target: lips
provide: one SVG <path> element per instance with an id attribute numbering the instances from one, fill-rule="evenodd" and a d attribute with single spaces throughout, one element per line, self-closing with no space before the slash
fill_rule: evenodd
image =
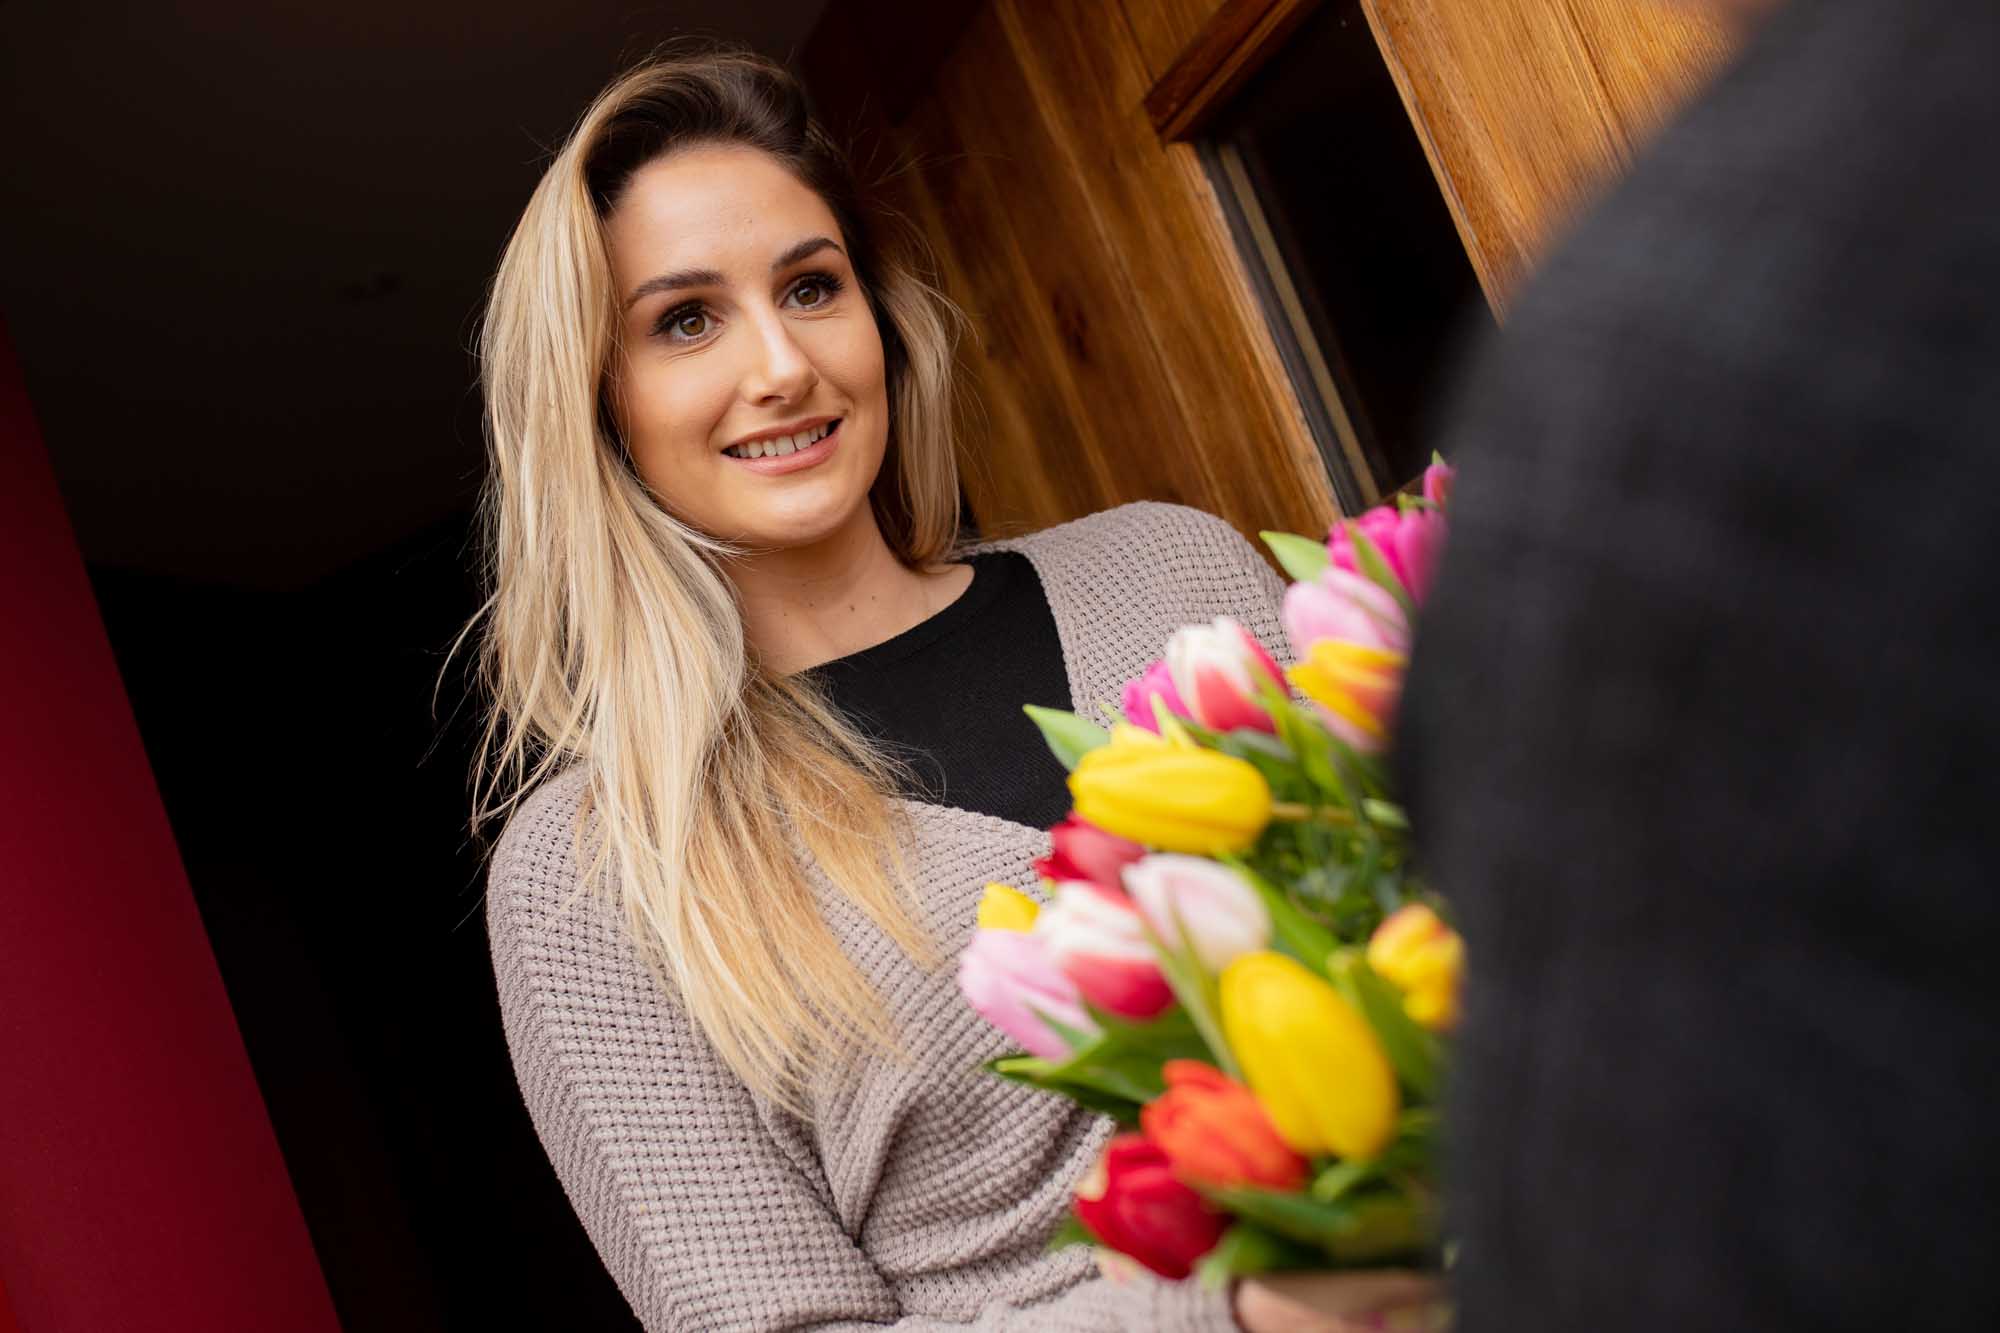
<path id="1" fill-rule="evenodd" d="M 808 443 L 802 448 L 795 443 L 796 436 L 782 442 L 792 445 L 790 452 L 763 455 L 756 457 L 742 457 L 726 451 L 723 456 L 734 465 L 765 476 L 781 475 L 814 467 L 830 458 L 840 445 L 843 419 L 836 419 L 812 431 L 800 433 L 807 436 L 818 434 L 819 438 Z"/>

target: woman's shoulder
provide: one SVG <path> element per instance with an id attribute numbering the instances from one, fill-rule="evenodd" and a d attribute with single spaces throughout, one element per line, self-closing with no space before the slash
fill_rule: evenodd
<path id="1" fill-rule="evenodd" d="M 1174 502 L 1143 500 L 1118 505 L 1021 536 L 984 544 L 981 549 L 1015 549 L 1034 556 L 1039 563 L 1095 563 L 1111 555 L 1141 567 L 1163 560 L 1207 557 L 1232 564 L 1241 562 L 1245 554 L 1257 560 L 1255 550 L 1227 521 L 1207 511 Z"/>
<path id="2" fill-rule="evenodd" d="M 587 768 L 576 763 L 545 780 L 517 802 L 495 844 L 488 872 L 489 897 L 503 885 L 510 893 L 540 896 L 553 890 L 565 893 L 575 887 L 580 874 L 572 851 L 577 818 L 588 784 Z"/>
<path id="3" fill-rule="evenodd" d="M 1285 584 L 1249 540 L 1222 518 L 1189 506 L 1153 500 L 1121 505 L 995 545 L 1023 552 L 1035 564 L 1070 657 L 1072 695 L 1083 709 L 1119 699 L 1124 683 L 1142 674 L 1177 628 L 1229 615 L 1243 624 L 1274 654 L 1283 652 L 1279 610 Z"/>
<path id="4" fill-rule="evenodd" d="M 1283 582 L 1255 545 L 1226 520 L 1204 510 L 1177 503 L 1139 500 L 1095 513 L 1017 539 L 1018 548 L 1083 599 L 1128 604 L 1145 598 L 1184 620 L 1207 620 L 1219 615 L 1253 616 L 1282 594 Z"/>
<path id="5" fill-rule="evenodd" d="M 588 769 L 579 763 L 547 779 L 517 803 L 494 846 L 487 868 L 485 906 L 489 941 L 497 972 L 528 968 L 552 949 L 576 959 L 589 955 L 596 965 L 625 969 L 633 960 L 619 924 L 600 893 L 588 891 L 577 853 L 578 820 L 588 788 Z"/>

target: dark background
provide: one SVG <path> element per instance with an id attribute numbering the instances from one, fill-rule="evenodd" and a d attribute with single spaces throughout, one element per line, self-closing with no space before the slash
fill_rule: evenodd
<path id="1" fill-rule="evenodd" d="M 0 110 L 14 129 L 0 202 L 0 297 L 174 831 L 322 1264 L 346 1327 L 359 1330 L 636 1327 L 572 1214 L 521 1107 L 498 1022 L 481 909 L 484 851 L 467 829 L 467 778 L 475 710 L 445 649 L 477 608 L 468 513 L 484 468 L 472 344 L 485 284 L 547 154 L 609 76 L 660 41 L 690 31 L 732 36 L 786 57 L 804 40 L 822 0 L 707 0 L 679 4 L 355 1 L 315 11 L 228 2 L 76 5 L 13 0 L 0 8 Z"/>

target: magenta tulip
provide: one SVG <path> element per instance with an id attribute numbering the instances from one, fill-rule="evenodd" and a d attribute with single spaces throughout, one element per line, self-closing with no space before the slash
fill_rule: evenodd
<path id="1" fill-rule="evenodd" d="M 1218 973 L 1238 956 L 1266 948 L 1272 932 L 1271 916 L 1256 892 L 1237 872 L 1206 858 L 1164 853 L 1151 855 L 1125 868 L 1124 883 L 1138 912 L 1168 949 L 1189 948 L 1208 971 Z"/>
<path id="2" fill-rule="evenodd" d="M 1132 724 L 1157 734 L 1159 729 L 1153 699 L 1160 698 L 1171 715 L 1182 718 L 1191 716 L 1175 688 L 1171 673 L 1164 661 L 1154 661 L 1141 677 L 1126 684 L 1121 699 L 1123 714 Z"/>
<path id="3" fill-rule="evenodd" d="M 1092 1006 L 1123 1018 L 1141 1020 L 1153 1018 L 1172 1005 L 1175 999 L 1159 968 L 1142 921 L 1121 892 L 1109 891 L 1088 882 L 1059 884 L 1054 901 L 1040 912 L 1032 934 L 1053 962 Z"/>
<path id="4" fill-rule="evenodd" d="M 1053 882 L 1085 881 L 1122 893 L 1121 873 L 1124 867 L 1146 855 L 1145 848 L 1139 844 L 1111 834 L 1072 814 L 1050 830 L 1052 854 L 1034 861 L 1033 867 L 1040 877 Z"/>
<path id="5" fill-rule="evenodd" d="M 1257 639 L 1232 618 L 1220 617 L 1211 625 L 1184 626 L 1169 639 L 1165 660 L 1176 690 L 1193 720 L 1213 730 L 1224 732 L 1240 728 L 1276 731 L 1258 693 L 1266 682 L 1286 690 L 1282 672 Z"/>
<path id="6" fill-rule="evenodd" d="M 1447 463 L 1441 461 L 1433 463 L 1427 468 L 1423 478 L 1423 494 L 1426 499 L 1442 508 L 1448 508 L 1455 479 L 1455 469 Z"/>
<path id="7" fill-rule="evenodd" d="M 1348 570 L 1330 567 L 1314 581 L 1294 583 L 1286 592 L 1281 615 L 1296 659 L 1306 660 L 1313 643 L 1322 640 L 1337 640 L 1407 654 L 1411 641 L 1408 616 L 1394 596 L 1366 577 Z"/>
<path id="8" fill-rule="evenodd" d="M 977 931 L 961 956 L 958 979 L 961 991 L 975 1010 L 1029 1053 L 1047 1059 L 1061 1059 L 1069 1053 L 1069 1043 L 1049 1026 L 1050 1020 L 1072 1030 L 1094 1035 L 1098 1028 L 1082 1006 L 1077 988 L 1052 961 L 1042 942 L 1032 933 L 993 929 Z"/>
<path id="9" fill-rule="evenodd" d="M 1379 550 L 1393 575 L 1419 604 L 1427 595 L 1446 540 L 1448 525 L 1442 510 L 1425 506 L 1400 512 L 1395 505 L 1381 505 L 1367 511 L 1359 519 L 1338 521 L 1328 533 L 1328 555 L 1333 568 L 1361 573 L 1350 526 L 1358 529 Z M 1448 494 L 1449 477 L 1440 483 Z"/>

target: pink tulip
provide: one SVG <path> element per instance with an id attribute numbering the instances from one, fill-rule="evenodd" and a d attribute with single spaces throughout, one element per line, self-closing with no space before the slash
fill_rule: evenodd
<path id="1" fill-rule="evenodd" d="M 1410 628 L 1407 614 L 1393 596 L 1367 577 L 1344 569 L 1329 567 L 1315 581 L 1294 583 L 1285 594 L 1281 616 L 1296 659 L 1306 659 L 1314 642 L 1325 639 L 1345 641 L 1407 654 L 1410 644 Z"/>
<path id="2" fill-rule="evenodd" d="M 1036 935 L 1006 930 L 978 930 L 961 956 L 958 981 L 961 991 L 975 1010 L 1032 1055 L 1057 1060 L 1069 1054 L 1069 1043 L 1049 1026 L 1048 1019 L 1076 1031 L 1095 1034 L 1098 1028 L 1081 1005 L 1077 988 L 1055 964 Z"/>
<path id="3" fill-rule="evenodd" d="M 1141 920 L 1121 892 L 1113 893 L 1086 882 L 1059 884 L 1056 897 L 1038 916 L 1032 936 L 1046 949 L 1047 955 L 1089 1003 L 1108 1013 L 1134 1020 L 1151 1019 L 1172 1005 L 1175 999 L 1159 968 Z"/>
<path id="4" fill-rule="evenodd" d="M 1224 732 L 1240 728 L 1275 731 L 1275 727 L 1257 695 L 1265 681 L 1285 689 L 1282 672 L 1257 639 L 1232 618 L 1220 617 L 1211 624 L 1182 627 L 1169 639 L 1165 660 L 1177 692 L 1193 720 L 1213 730 Z"/>
<path id="5" fill-rule="evenodd" d="M 1261 898 L 1237 873 L 1216 862 L 1192 855 L 1154 854 L 1124 869 L 1124 882 L 1139 913 L 1169 949 L 1190 947 L 1206 969 L 1217 974 L 1237 957 L 1267 947 L 1273 924 Z"/>
<path id="6" fill-rule="evenodd" d="M 1153 703 L 1156 696 L 1163 700 L 1169 713 L 1177 717 L 1186 718 L 1190 715 L 1175 688 L 1171 673 L 1164 661 L 1154 661 L 1140 678 L 1127 683 L 1124 688 L 1121 702 L 1125 717 L 1133 724 L 1156 734 L 1159 730 Z"/>
<path id="7" fill-rule="evenodd" d="M 1448 508 L 1455 479 L 1455 469 L 1449 464 L 1440 461 L 1433 463 L 1427 468 L 1423 478 L 1423 496 L 1441 508 Z"/>
<path id="8" fill-rule="evenodd" d="M 1113 835 L 1086 822 L 1073 813 L 1050 830 L 1052 854 L 1034 862 L 1032 866 L 1041 878 L 1055 882 L 1080 881 L 1093 883 L 1107 889 L 1122 892 L 1121 873 L 1124 867 L 1145 855 L 1145 848 L 1139 844 Z"/>
<path id="9" fill-rule="evenodd" d="M 1392 574 L 1419 604 L 1427 596 L 1446 539 L 1448 526 L 1442 510 L 1422 507 L 1400 512 L 1395 505 L 1381 505 L 1367 511 L 1359 519 L 1338 521 L 1328 534 L 1328 555 L 1333 568 L 1361 573 L 1349 527 L 1357 527 L 1381 553 Z M 1441 484 L 1448 494 L 1448 477 Z"/>

